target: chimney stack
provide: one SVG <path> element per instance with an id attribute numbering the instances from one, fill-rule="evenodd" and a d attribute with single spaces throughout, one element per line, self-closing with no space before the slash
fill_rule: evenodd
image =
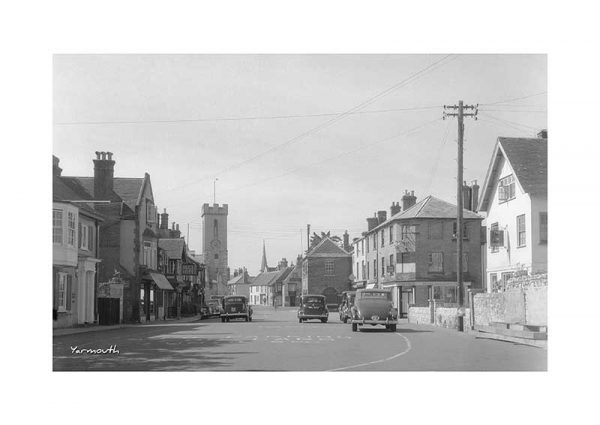
<path id="1" fill-rule="evenodd" d="M 386 221 L 387 217 L 387 211 L 383 210 L 381 210 L 377 212 L 378 222 L 378 224 L 380 224 Z"/>
<path id="2" fill-rule="evenodd" d="M 390 217 L 391 217 L 397 214 L 401 211 L 401 206 L 400 208 L 399 202 L 393 202 L 390 208 Z"/>
<path id="3" fill-rule="evenodd" d="M 480 186 L 477 183 L 477 179 L 472 182 L 471 189 L 472 192 L 471 197 L 471 211 L 476 212 L 477 212 L 478 208 L 478 198 Z"/>
<path id="4" fill-rule="evenodd" d="M 60 177 L 62 172 L 62 170 L 59 166 L 59 158 L 53 155 L 53 176 Z"/>
<path id="5" fill-rule="evenodd" d="M 288 263 L 286 258 L 283 258 L 279 261 L 278 266 L 278 270 L 282 270 L 288 267 Z"/>
<path id="6" fill-rule="evenodd" d="M 378 219 L 376 213 L 374 217 L 368 217 L 367 219 L 368 231 L 370 231 L 378 225 Z"/>
<path id="7" fill-rule="evenodd" d="M 113 192 L 113 188 L 114 168 L 115 162 L 112 158 L 112 152 L 103 152 L 95 151 L 96 159 L 93 160 L 94 164 L 94 198 L 98 200 L 105 200 L 110 198 Z"/>
<path id="8" fill-rule="evenodd" d="M 163 211 L 165 211 L 161 214 L 160 215 L 160 229 L 168 230 L 168 215 L 165 208 Z"/>
<path id="9" fill-rule="evenodd" d="M 537 137 L 541 139 L 546 139 L 548 138 L 548 134 L 547 129 L 543 129 L 537 133 Z"/>
<path id="10" fill-rule="evenodd" d="M 350 249 L 349 236 L 347 229 L 343 235 L 343 249 L 347 251 L 351 250 Z"/>
<path id="11" fill-rule="evenodd" d="M 414 190 L 409 194 L 408 190 L 405 190 L 405 193 L 402 198 L 402 210 L 405 211 L 411 207 L 416 204 L 416 198 L 414 195 Z"/>

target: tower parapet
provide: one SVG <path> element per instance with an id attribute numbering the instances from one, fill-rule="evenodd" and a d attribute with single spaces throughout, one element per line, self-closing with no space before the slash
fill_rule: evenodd
<path id="1" fill-rule="evenodd" d="M 221 206 L 218 204 L 212 204 L 212 207 L 209 203 L 204 203 L 202 206 L 201 216 L 208 215 L 228 215 L 228 204 L 224 204 Z"/>

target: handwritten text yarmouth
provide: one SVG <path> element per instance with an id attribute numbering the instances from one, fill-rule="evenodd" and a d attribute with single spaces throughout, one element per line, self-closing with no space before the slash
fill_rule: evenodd
<path id="1" fill-rule="evenodd" d="M 70 347 L 72 351 L 72 355 L 75 354 L 118 354 L 120 353 L 116 345 L 112 345 L 108 348 L 81 348 L 78 346 L 73 347 L 73 346 Z"/>

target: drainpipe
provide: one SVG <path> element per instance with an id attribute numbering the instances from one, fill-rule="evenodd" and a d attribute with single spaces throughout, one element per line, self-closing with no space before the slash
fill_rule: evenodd
<path id="1" fill-rule="evenodd" d="M 97 298 L 98 290 L 98 286 L 99 264 L 101 263 L 96 263 L 95 268 L 96 266 L 96 272 L 94 275 L 94 323 L 98 323 L 99 318 L 98 317 L 98 296 Z M 95 226 L 95 257 L 100 258 L 99 248 L 100 230 L 100 226 L 98 221 L 96 221 Z"/>

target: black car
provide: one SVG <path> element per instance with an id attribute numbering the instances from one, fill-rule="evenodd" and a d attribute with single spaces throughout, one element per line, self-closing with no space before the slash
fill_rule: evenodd
<path id="1" fill-rule="evenodd" d="M 326 323 L 328 319 L 328 310 L 326 306 L 326 300 L 325 296 L 319 295 L 303 295 L 300 300 L 300 304 L 298 314 L 299 323 L 308 320 L 314 319 L 319 320 L 324 323 Z"/>
<path id="2" fill-rule="evenodd" d="M 239 296 L 236 295 L 232 296 L 225 296 L 222 301 L 222 306 L 221 304 L 222 311 L 220 315 L 222 322 L 228 322 L 232 319 L 243 319 L 247 322 L 252 321 L 252 315 L 253 311 L 247 300 L 245 296 Z"/>

